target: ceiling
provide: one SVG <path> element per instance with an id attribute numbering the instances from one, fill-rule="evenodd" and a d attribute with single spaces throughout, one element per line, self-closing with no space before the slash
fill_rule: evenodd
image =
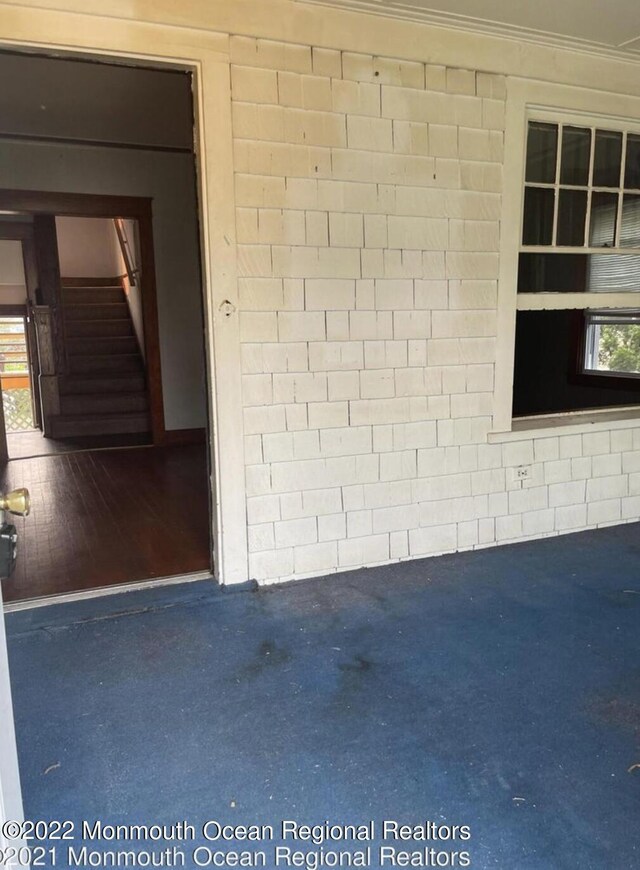
<path id="1" fill-rule="evenodd" d="M 338 7 L 362 10 L 384 15 L 422 21 L 481 32 L 498 33 L 553 44 L 568 44 L 585 49 L 636 57 L 640 56 L 640 3 L 635 0 L 530 0 L 302 0 Z"/>

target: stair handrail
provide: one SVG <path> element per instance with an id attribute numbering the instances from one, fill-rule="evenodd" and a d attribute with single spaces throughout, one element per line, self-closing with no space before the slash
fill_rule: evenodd
<path id="1" fill-rule="evenodd" d="M 58 377 L 65 372 L 60 365 L 59 342 L 57 337 L 58 331 L 58 321 L 56 308 L 49 305 L 38 305 L 29 300 L 27 304 L 28 315 L 32 322 L 35 334 L 36 350 L 38 361 L 38 389 L 40 400 L 40 412 L 43 434 L 47 437 L 51 435 L 52 418 L 60 414 L 59 384 Z"/>
<path id="2" fill-rule="evenodd" d="M 126 233 L 125 224 L 123 218 L 113 218 L 113 222 L 125 266 L 128 281 L 131 286 L 136 286 L 136 276 L 140 274 L 140 268 L 135 265 L 135 256 Z"/>

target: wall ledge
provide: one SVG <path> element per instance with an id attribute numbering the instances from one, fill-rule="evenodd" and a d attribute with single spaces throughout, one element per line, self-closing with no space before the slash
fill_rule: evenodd
<path id="1" fill-rule="evenodd" d="M 514 419 L 512 429 L 508 431 L 493 431 L 488 434 L 488 443 L 499 443 L 528 440 L 532 438 L 551 437 L 562 435 L 582 434 L 597 431 L 634 428 L 640 427 L 640 406 L 632 406 L 613 410 L 581 412 L 520 418 Z"/>

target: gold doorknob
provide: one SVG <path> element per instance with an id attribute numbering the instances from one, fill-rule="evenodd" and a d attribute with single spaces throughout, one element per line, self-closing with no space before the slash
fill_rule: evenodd
<path id="1" fill-rule="evenodd" d="M 30 513 L 30 497 L 28 489 L 24 488 L 20 488 L 0 495 L 0 510 L 7 511 L 12 514 L 26 516 Z"/>

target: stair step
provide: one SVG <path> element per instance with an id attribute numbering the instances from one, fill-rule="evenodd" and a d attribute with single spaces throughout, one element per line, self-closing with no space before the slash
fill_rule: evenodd
<path id="1" fill-rule="evenodd" d="M 65 438 L 89 435 L 102 435 L 150 432 L 150 422 L 148 413 L 138 412 L 126 414 L 122 413 L 86 415 L 59 415 L 51 418 L 51 430 L 53 438 Z"/>
<path id="2" fill-rule="evenodd" d="M 109 337 L 68 338 L 66 342 L 68 353 L 71 357 L 79 355 L 88 356 L 113 356 L 137 354 L 138 350 L 137 342 L 135 336 L 107 336 Z"/>
<path id="3" fill-rule="evenodd" d="M 63 307 L 63 315 L 66 322 L 81 320 L 82 321 L 88 321 L 103 319 L 127 319 L 129 315 L 128 305 L 125 301 L 120 303 L 83 303 L 65 304 Z"/>
<path id="4" fill-rule="evenodd" d="M 75 415 L 115 414 L 119 413 L 142 412 L 148 412 L 148 400 L 145 392 L 124 392 L 122 393 L 95 393 L 63 395 L 60 398 L 60 407 L 63 416 Z"/>
<path id="5" fill-rule="evenodd" d="M 136 393 L 145 391 L 145 379 L 143 373 L 99 374 L 87 374 L 81 375 L 68 375 L 60 377 L 59 382 L 60 395 L 91 394 L 102 393 L 106 394 L 121 393 Z"/>
<path id="6" fill-rule="evenodd" d="M 117 276 L 100 277 L 94 276 L 85 276 L 79 277 L 73 276 L 61 276 L 61 285 L 64 287 L 91 287 L 114 286 L 120 286 L 121 282 L 121 278 Z"/>
<path id="7" fill-rule="evenodd" d="M 104 338 L 114 336 L 131 336 L 134 334 L 132 324 L 130 319 L 97 319 L 95 320 L 71 320 L 66 323 L 65 330 L 67 338 L 80 338 L 89 337 Z"/>
<path id="8" fill-rule="evenodd" d="M 116 303 L 125 301 L 125 296 L 122 287 L 63 287 L 63 304 L 92 303 Z"/>
<path id="9" fill-rule="evenodd" d="M 136 354 L 82 355 L 74 355 L 69 357 L 69 369 L 72 374 L 91 373 L 100 373 L 108 377 L 112 372 L 138 372 L 142 374 L 143 368 L 140 354 Z"/>

